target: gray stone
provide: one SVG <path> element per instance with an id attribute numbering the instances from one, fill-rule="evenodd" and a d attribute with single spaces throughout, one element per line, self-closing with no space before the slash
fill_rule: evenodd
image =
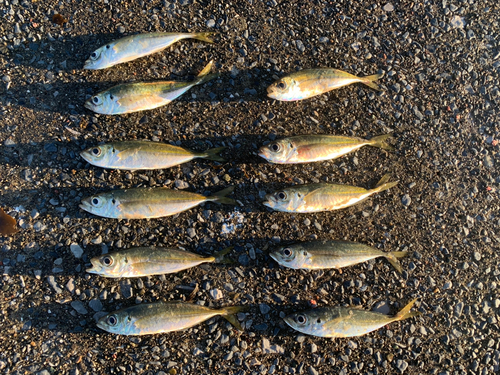
<path id="1" fill-rule="evenodd" d="M 96 312 L 98 312 L 102 310 L 103 306 L 100 300 L 98 299 L 93 299 L 89 301 L 89 307 Z"/>
<path id="2" fill-rule="evenodd" d="M 394 7 L 392 3 L 388 3 L 383 6 L 383 10 L 387 12 L 391 12 L 394 11 Z"/>
<path id="3" fill-rule="evenodd" d="M 74 243 L 73 242 L 70 246 L 70 249 L 73 254 L 76 258 L 81 258 L 83 254 L 84 251 L 83 250 L 78 244 Z"/>
<path id="4" fill-rule="evenodd" d="M 402 200 L 402 204 L 405 206 L 409 206 L 411 203 L 411 198 L 408 194 L 404 194 L 406 195 L 403 195 Z"/>
<path id="5" fill-rule="evenodd" d="M 215 26 L 215 20 L 211 19 L 206 21 L 206 26 L 210 28 L 216 27 Z"/>
<path id="6" fill-rule="evenodd" d="M 82 302 L 77 300 L 78 301 L 75 301 L 71 302 L 71 306 L 80 314 L 84 315 L 88 313 L 87 309 L 84 306 Z"/>
<path id="7" fill-rule="evenodd" d="M 217 300 L 223 298 L 223 294 L 221 290 L 219 289 L 211 289 L 209 293 L 211 297 L 215 300 Z"/>

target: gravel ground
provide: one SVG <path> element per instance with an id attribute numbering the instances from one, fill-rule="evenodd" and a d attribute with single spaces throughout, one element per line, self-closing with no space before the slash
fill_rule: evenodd
<path id="1" fill-rule="evenodd" d="M 383 374 L 487 374 L 500 371 L 499 225 L 499 132 L 500 6 L 493 0 L 420 1 L 266 1 L 210 2 L 194 0 L 152 1 L 52 1 L 2 0 L 0 62 L 0 206 L 16 219 L 22 231 L 11 237 L 0 237 L 1 289 L 0 373 L 9 374 Z M 113 309 L 147 301 L 186 299 L 197 283 L 196 302 L 212 306 L 246 304 L 252 309 L 238 317 L 247 329 L 241 334 L 219 317 L 183 332 L 141 337 L 119 337 L 99 330 L 94 320 Z M 78 209 L 79 200 L 92 193 L 117 188 L 143 186 L 169 186 L 204 193 L 214 192 L 233 184 L 240 207 L 219 206 L 210 203 L 167 219 L 120 221 L 99 218 Z M 206 255 L 233 244 L 232 265 L 206 265 L 174 275 L 128 280 L 107 279 L 84 273 L 92 255 L 138 245 L 179 246 Z M 83 149 L 104 141 L 134 139 L 171 142 L 198 150 L 226 145 L 227 164 L 199 160 L 166 170 L 149 172 L 108 171 L 90 166 L 77 154 Z M 392 324 L 364 337 L 336 340 L 307 337 L 289 329 L 281 318 L 288 313 L 309 308 L 312 299 L 320 305 L 356 305 L 392 314 L 415 296 L 423 316 Z M 280 268 L 268 255 L 268 250 L 285 241 L 316 239 L 356 240 L 388 251 L 409 250 L 402 276 L 382 259 L 338 271 L 305 272 Z M 213 58 L 221 78 L 194 88 L 171 105 L 151 111 L 115 117 L 95 115 L 82 106 L 87 97 L 116 83 L 167 78 L 187 80 Z M 372 187 L 387 171 L 400 181 L 398 186 L 349 209 L 328 213 L 297 215 L 274 212 L 259 204 L 265 193 L 295 183 L 325 181 Z M 336 161 L 294 166 L 277 166 L 266 163 L 255 154 L 260 145 L 281 136 L 316 133 L 369 137 L 394 132 L 394 154 L 367 147 Z M 160 53 L 102 71 L 81 70 L 88 55 L 108 41 L 140 31 L 219 31 L 216 45 L 186 40 Z M 335 67 L 362 76 L 384 71 L 380 94 L 358 84 L 301 102 L 278 102 L 266 99 L 265 88 L 278 77 L 300 68 Z M 63 27 L 50 22 L 56 12 L 70 20 Z"/>

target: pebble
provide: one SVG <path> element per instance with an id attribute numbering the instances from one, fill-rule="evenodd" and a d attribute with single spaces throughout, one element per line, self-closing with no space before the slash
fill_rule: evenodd
<path id="1" fill-rule="evenodd" d="M 179 179 L 175 180 L 175 187 L 179 189 L 184 189 L 189 188 L 189 184 L 186 182 L 182 180 L 177 180 Z"/>
<path id="2" fill-rule="evenodd" d="M 396 361 L 396 367 L 401 373 L 405 373 L 404 372 L 408 367 L 409 366 L 407 362 L 403 360 L 399 359 L 397 360 Z"/>
<path id="3" fill-rule="evenodd" d="M 217 300 L 223 298 L 223 294 L 221 290 L 219 289 L 211 289 L 209 293 L 212 298 L 212 299 Z"/>
<path id="4" fill-rule="evenodd" d="M 411 198 L 408 194 L 404 194 L 406 195 L 403 195 L 402 200 L 402 204 L 405 206 L 409 206 L 411 203 Z"/>
<path id="5" fill-rule="evenodd" d="M 318 371 L 313 367 L 311 366 L 309 366 L 308 371 L 309 375 L 319 375 Z"/>
<path id="6" fill-rule="evenodd" d="M 386 12 L 392 12 L 394 9 L 394 7 L 392 3 L 388 3 L 383 6 L 383 10 Z"/>
<path id="7" fill-rule="evenodd" d="M 297 49 L 301 52 L 305 52 L 305 47 L 302 41 L 300 40 L 296 40 L 295 44 L 296 44 Z"/>
<path id="8" fill-rule="evenodd" d="M 9 147 L 14 147 L 16 145 L 15 141 L 10 138 L 7 138 L 4 142 L 4 146 Z"/>
<path id="9" fill-rule="evenodd" d="M 89 306 L 94 312 L 98 312 L 102 310 L 103 306 L 100 300 L 98 299 L 93 299 L 89 301 Z"/>
<path id="10" fill-rule="evenodd" d="M 53 289 L 56 293 L 57 294 L 58 294 L 62 293 L 62 289 L 59 287 L 55 280 L 54 276 L 48 276 L 47 279 L 47 281 L 49 284 Z"/>
<path id="11" fill-rule="evenodd" d="M 75 301 L 71 302 L 71 307 L 80 314 L 85 315 L 89 312 L 87 310 L 84 306 L 82 302 L 77 300 L 78 301 Z"/>
<path id="12" fill-rule="evenodd" d="M 74 256 L 79 259 L 80 258 L 82 257 L 84 251 L 83 250 L 78 244 L 74 243 L 73 242 L 70 246 L 70 249 Z"/>
<path id="13" fill-rule="evenodd" d="M 271 311 L 271 307 L 269 305 L 265 304 L 259 304 L 259 306 L 260 312 L 264 315 L 270 312 Z"/>
<path id="14" fill-rule="evenodd" d="M 126 30 L 124 26 L 122 25 L 120 25 L 117 29 L 118 33 L 122 34 L 125 33 Z"/>
<path id="15" fill-rule="evenodd" d="M 216 27 L 215 26 L 215 20 L 211 19 L 206 21 L 206 26 L 210 28 Z"/>

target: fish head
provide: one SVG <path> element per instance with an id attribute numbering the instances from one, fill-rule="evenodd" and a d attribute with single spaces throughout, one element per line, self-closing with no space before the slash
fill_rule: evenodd
<path id="1" fill-rule="evenodd" d="M 322 308 L 318 308 L 307 311 L 296 313 L 289 315 L 284 318 L 285 323 L 295 330 L 305 334 L 324 337 L 326 334 L 323 328 L 326 322 L 324 310 Z"/>
<path id="2" fill-rule="evenodd" d="M 90 110 L 97 113 L 102 114 L 111 114 L 120 113 L 116 111 L 120 106 L 119 99 L 121 98 L 117 94 L 113 88 L 108 90 L 101 92 L 93 96 L 85 102 L 85 107 Z"/>
<path id="3" fill-rule="evenodd" d="M 85 159 L 89 163 L 93 165 L 106 168 L 109 167 L 116 158 L 117 151 L 112 144 L 105 144 L 103 145 L 98 145 L 85 150 L 80 153 L 81 157 Z"/>
<path id="4" fill-rule="evenodd" d="M 86 270 L 86 272 L 95 274 L 106 277 L 121 277 L 127 264 L 127 260 L 124 256 L 117 253 L 107 254 L 95 257 L 90 260 L 92 267 Z"/>
<path id="5" fill-rule="evenodd" d="M 296 269 L 307 268 L 306 264 L 309 257 L 309 253 L 304 249 L 302 245 L 298 244 L 286 246 L 281 247 L 274 251 L 269 254 L 275 261 L 281 265 L 289 268 Z"/>
<path id="6" fill-rule="evenodd" d="M 296 148 L 292 141 L 285 139 L 272 142 L 267 145 L 260 148 L 258 155 L 270 162 L 275 163 L 286 163 L 293 156 L 296 151 Z"/>
<path id="7" fill-rule="evenodd" d="M 296 212 L 298 208 L 302 205 L 304 194 L 298 189 L 292 187 L 270 194 L 266 194 L 266 200 L 262 203 L 268 207 L 278 211 L 289 212 Z"/>
<path id="8" fill-rule="evenodd" d="M 113 218 L 120 218 L 120 204 L 119 200 L 114 197 L 112 193 L 104 193 L 85 198 L 81 200 L 80 208 L 86 211 L 95 215 L 104 217 Z"/>
<path id="9" fill-rule="evenodd" d="M 295 80 L 291 77 L 284 77 L 270 85 L 267 89 L 267 93 L 268 97 L 274 99 L 282 101 L 293 101 L 302 99 L 300 96 L 300 88 Z"/>
<path id="10" fill-rule="evenodd" d="M 103 46 L 91 53 L 90 57 L 86 60 L 84 65 L 84 69 L 93 70 L 97 70 L 106 68 L 115 65 L 112 61 L 113 61 L 113 56 L 115 53 L 112 43 Z"/>
<path id="11" fill-rule="evenodd" d="M 119 310 L 102 317 L 98 320 L 97 325 L 101 329 L 110 333 L 121 334 L 129 334 L 129 332 L 134 323 L 129 313 L 125 310 Z"/>

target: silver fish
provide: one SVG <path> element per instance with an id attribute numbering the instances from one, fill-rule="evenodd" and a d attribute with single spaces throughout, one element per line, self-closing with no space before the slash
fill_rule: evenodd
<path id="1" fill-rule="evenodd" d="M 355 242 L 345 241 L 311 241 L 283 246 L 269 254 L 270 256 L 281 265 L 293 269 L 327 269 L 331 268 L 338 269 L 356 264 L 380 257 L 385 257 L 398 272 L 402 272 L 401 265 L 397 258 L 405 257 L 408 253 L 399 251 L 393 252 L 384 252 L 369 246 Z"/>
<path id="2" fill-rule="evenodd" d="M 137 247 L 102 255 L 91 259 L 92 267 L 85 271 L 91 273 L 110 278 L 151 276 L 156 275 L 174 273 L 193 267 L 203 263 L 221 262 L 223 257 L 233 248 L 229 247 L 209 257 L 203 257 L 193 253 L 184 250 L 173 248 L 143 247 Z"/>
<path id="3" fill-rule="evenodd" d="M 416 316 L 420 315 L 420 313 L 410 311 L 417 299 L 414 299 L 393 317 L 376 312 L 361 310 L 356 308 L 330 307 L 317 308 L 304 312 L 292 314 L 284 318 L 285 322 L 292 328 L 302 333 L 320 337 L 351 337 L 363 335 L 378 329 L 392 322 L 404 320 Z"/>
<path id="4" fill-rule="evenodd" d="M 210 149 L 204 152 L 194 152 L 184 148 L 163 143 L 142 141 L 127 141 L 125 142 L 113 142 L 102 145 L 92 147 L 84 151 L 80 154 L 86 161 L 93 165 L 105 168 L 132 170 L 142 170 L 163 169 L 178 165 L 192 160 L 196 158 L 203 158 L 222 162 L 226 160 L 218 155 L 225 147 Z"/>
<path id="5" fill-rule="evenodd" d="M 191 38 L 196 39 L 210 43 L 214 43 L 210 37 L 214 34 L 209 32 L 195 33 L 173 33 L 155 32 L 151 33 L 133 35 L 122 38 L 109 43 L 99 48 L 90 55 L 89 59 L 85 62 L 84 69 L 89 69 L 94 70 L 103 69 L 161 51 L 179 40 Z"/>
<path id="6" fill-rule="evenodd" d="M 134 219 L 155 218 L 174 215 L 197 206 L 205 202 L 213 202 L 225 204 L 236 204 L 235 200 L 225 197 L 234 190 L 234 185 L 211 196 L 206 197 L 200 194 L 179 190 L 174 190 L 166 188 L 139 188 L 113 191 L 99 194 L 86 198 L 81 201 L 80 208 L 98 216 L 121 219 Z"/>
<path id="7" fill-rule="evenodd" d="M 99 93 L 95 95 L 85 102 L 86 108 L 100 114 L 113 115 L 130 113 L 157 108 L 168 104 L 183 94 L 195 85 L 200 85 L 219 76 L 216 74 L 209 74 L 213 64 L 211 60 L 199 74 L 194 81 L 188 82 L 167 81 L 147 82 L 141 82 L 121 84 Z"/>
<path id="8" fill-rule="evenodd" d="M 157 302 L 137 305 L 122 309 L 111 313 L 99 319 L 97 326 L 102 329 L 108 332 L 123 335 L 144 335 L 170 332 L 182 330 L 192 327 L 215 316 L 221 316 L 227 320 L 239 330 L 243 330 L 235 316 L 238 312 L 248 310 L 243 306 L 236 306 L 214 309 L 191 303 L 175 302 Z"/>

